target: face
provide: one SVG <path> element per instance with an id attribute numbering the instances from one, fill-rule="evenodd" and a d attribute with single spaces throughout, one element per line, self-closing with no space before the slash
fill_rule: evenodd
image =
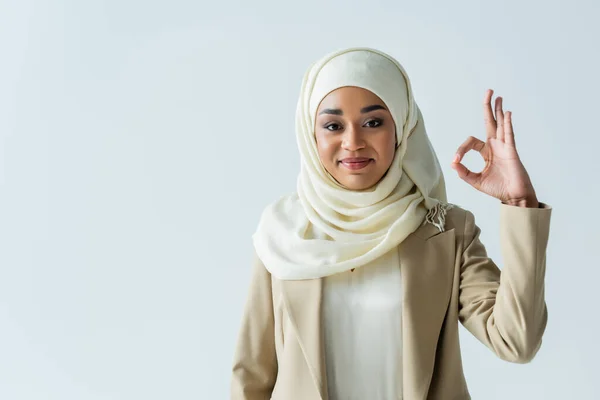
<path id="1" fill-rule="evenodd" d="M 351 190 L 363 190 L 372 187 L 385 175 L 393 160 L 395 153 L 396 138 L 394 121 L 385 103 L 371 91 L 357 87 L 341 87 L 329 93 L 321 102 L 316 113 L 315 132 L 319 157 L 326 170 L 335 178 L 338 183 Z"/>

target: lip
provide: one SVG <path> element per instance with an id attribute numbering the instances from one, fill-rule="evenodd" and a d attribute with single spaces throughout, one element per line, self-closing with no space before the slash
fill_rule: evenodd
<path id="1" fill-rule="evenodd" d="M 345 158 L 340 161 L 341 164 L 345 167 L 352 170 L 358 170 L 364 168 L 371 163 L 372 159 L 368 158 Z"/>

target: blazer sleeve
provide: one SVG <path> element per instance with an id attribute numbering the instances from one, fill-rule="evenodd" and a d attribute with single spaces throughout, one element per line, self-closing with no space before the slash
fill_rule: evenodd
<path id="1" fill-rule="evenodd" d="M 526 363 L 532 360 L 540 348 L 547 321 L 547 310 L 544 292 L 544 283 L 546 264 L 546 250 L 548 242 L 552 207 L 541 202 L 539 208 L 528 208 L 508 205 L 501 203 L 500 225 L 501 252 L 504 263 L 502 272 L 487 254 L 484 246 L 480 240 L 480 229 L 476 224 L 473 213 L 467 210 L 464 231 L 463 253 L 461 259 L 459 305 L 459 319 L 465 328 L 503 360 L 518 363 Z"/>
<path id="2" fill-rule="evenodd" d="M 249 290 L 247 295 L 239 331 L 234 356 L 230 389 L 232 400 L 263 400 L 270 399 L 277 375 L 277 363 L 274 332 L 274 318 L 271 281 L 271 276 L 254 251 L 253 258 L 253 265 Z"/>

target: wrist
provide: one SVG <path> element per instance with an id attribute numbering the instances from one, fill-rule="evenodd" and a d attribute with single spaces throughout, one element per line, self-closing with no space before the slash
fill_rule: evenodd
<path id="1" fill-rule="evenodd" d="M 533 197 L 531 198 L 521 199 L 517 199 L 513 200 L 511 199 L 503 201 L 504 204 L 513 206 L 529 208 L 539 208 L 540 204 L 537 198 Z"/>

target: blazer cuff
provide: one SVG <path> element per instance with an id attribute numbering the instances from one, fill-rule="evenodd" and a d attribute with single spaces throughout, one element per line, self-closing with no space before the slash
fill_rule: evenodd
<path id="1" fill-rule="evenodd" d="M 501 230 L 503 234 L 516 237 L 531 235 L 537 237 L 543 242 L 548 239 L 552 210 L 551 206 L 545 203 L 540 202 L 539 208 L 534 208 L 514 206 L 501 203 L 500 215 L 501 217 Z M 537 243 L 538 247 L 542 243 Z"/>
<path id="2" fill-rule="evenodd" d="M 538 208 L 524 207 L 522 207 L 514 205 L 510 205 L 503 202 L 500 203 L 501 207 L 519 208 L 520 209 L 535 210 L 540 209 L 551 210 L 552 206 L 546 203 L 539 201 L 538 200 L 539 206 Z"/>

